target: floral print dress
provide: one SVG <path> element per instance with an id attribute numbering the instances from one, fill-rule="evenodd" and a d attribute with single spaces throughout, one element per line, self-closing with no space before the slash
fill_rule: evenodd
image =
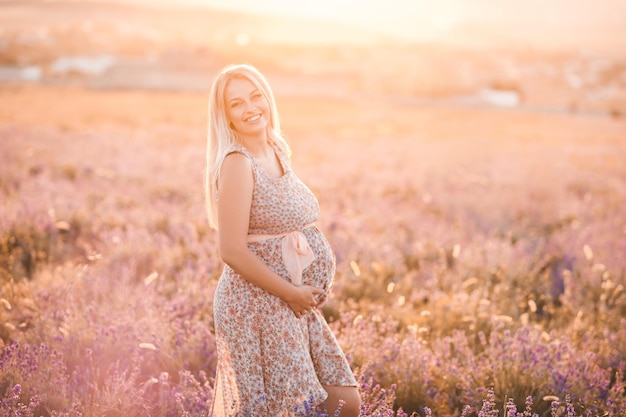
<path id="1" fill-rule="evenodd" d="M 327 395 L 322 385 L 358 386 L 345 356 L 321 312 L 316 309 L 298 319 L 286 302 L 247 281 L 226 264 L 216 289 L 213 306 L 218 359 L 212 417 L 250 416 L 259 417 L 280 417 L 294 415 L 299 406 L 301 411 L 305 402 L 322 403 Z M 275 151 L 283 168 L 283 176 L 276 178 L 270 176 L 244 147 L 236 147 L 231 151 L 242 153 L 251 160 L 254 182 L 249 228 L 249 235 L 277 235 L 301 230 L 313 252 L 315 258 L 302 272 L 302 283 L 324 290 L 324 298 L 328 295 L 335 272 L 335 258 L 325 237 L 313 224 L 319 217 L 319 205 L 314 195 L 298 178 L 291 169 L 286 155 L 274 146 Z M 249 243 L 248 247 L 275 272 L 287 280 L 291 279 L 283 261 L 280 236 Z"/>

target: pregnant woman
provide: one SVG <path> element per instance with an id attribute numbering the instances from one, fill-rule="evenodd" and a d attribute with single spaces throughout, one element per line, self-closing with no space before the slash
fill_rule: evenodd
<path id="1" fill-rule="evenodd" d="M 340 417 L 358 417 L 361 402 L 356 382 L 345 356 L 318 307 L 327 297 L 335 271 L 335 259 L 327 240 L 314 223 L 319 217 L 319 206 L 315 197 L 293 172 L 289 162 L 290 150 L 280 131 L 279 119 L 272 91 L 263 75 L 250 65 L 234 65 L 224 68 L 216 77 L 210 93 L 206 183 L 207 206 L 210 224 L 218 230 L 220 253 L 225 265 L 216 290 L 213 304 L 218 358 L 212 417 L 232 416 L 281 417 L 297 415 L 297 410 L 304 411 L 304 403 L 313 403 L 332 415 L 342 402 Z"/>

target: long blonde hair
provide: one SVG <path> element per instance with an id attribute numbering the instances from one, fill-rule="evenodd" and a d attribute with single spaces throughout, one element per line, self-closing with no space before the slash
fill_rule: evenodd
<path id="1" fill-rule="evenodd" d="M 236 133 L 231 127 L 226 115 L 225 90 L 229 81 L 234 78 L 239 78 L 248 80 L 261 92 L 269 104 L 270 112 L 270 120 L 267 133 L 269 141 L 278 146 L 286 155 L 290 156 L 290 150 L 289 146 L 281 134 L 279 118 L 273 93 L 266 79 L 255 67 L 245 64 L 228 65 L 218 74 L 213 83 L 210 91 L 208 111 L 208 124 L 207 147 L 205 179 L 205 190 L 206 206 L 209 223 L 212 228 L 217 229 L 217 185 L 219 174 L 223 160 L 232 150 L 235 145 L 241 144 Z"/>

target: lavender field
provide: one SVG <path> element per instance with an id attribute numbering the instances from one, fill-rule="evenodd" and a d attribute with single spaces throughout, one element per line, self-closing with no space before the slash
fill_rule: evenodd
<path id="1" fill-rule="evenodd" d="M 216 232 L 209 229 L 204 210 L 203 182 L 208 81 L 219 67 L 234 60 L 248 60 L 265 71 L 276 92 L 285 134 L 293 149 L 293 168 L 319 198 L 323 214 L 319 224 L 335 251 L 338 267 L 332 294 L 323 310 L 361 383 L 362 417 L 443 416 L 515 417 L 548 416 L 626 416 L 626 134 L 624 61 L 555 54 L 501 58 L 525 73 L 513 83 L 499 72 L 498 59 L 459 51 L 472 77 L 462 83 L 455 72 L 458 55 L 434 50 L 381 49 L 271 46 L 233 49 L 221 44 L 208 52 L 191 46 L 155 45 L 153 38 L 119 42 L 124 62 L 99 74 L 53 72 L 50 44 L 42 41 L 20 49 L 15 32 L 0 32 L 0 61 L 7 65 L 40 65 L 42 78 L 3 80 L 0 84 L 0 416 L 209 416 L 216 359 L 212 323 L 212 295 L 221 271 Z M 561 81 L 574 63 L 586 86 L 574 90 Z M 484 91 L 520 94 L 514 105 L 489 100 Z M 66 41 L 55 45 L 57 56 L 83 50 Z M 410 92 L 397 76 L 407 68 L 415 69 Z M 430 56 L 438 67 L 424 67 L 409 58 Z M 153 61 L 140 54 L 152 48 L 168 51 Z M 355 59 L 368 61 L 368 68 L 349 66 Z M 301 410 L 298 416 L 319 416 L 315 411 Z M 551 69 L 537 76 L 538 63 Z M 443 67 L 447 80 L 434 77 Z"/>
<path id="2" fill-rule="evenodd" d="M 495 410 L 511 398 L 522 412 L 527 397 L 532 397 L 534 413 L 550 416 L 553 400 L 564 408 L 568 394 L 575 415 L 623 415 L 625 408 L 626 299 L 624 293 L 626 238 L 626 151 L 624 119 L 468 109 L 439 109 L 330 101 L 323 106 L 311 99 L 278 99 L 294 151 L 294 167 L 317 194 L 323 209 L 322 226 L 337 254 L 338 268 L 333 294 L 324 310 L 361 381 L 366 405 L 363 415 L 392 416 L 397 408 L 423 415 L 427 406 L 436 415 L 457 415 L 468 405 L 477 414 L 492 389 Z M 71 88 L 45 89 L 5 87 L 2 95 L 24 103 L 43 121 L 37 126 L 3 109 L 1 177 L 1 375 L 4 415 L 201 415 L 209 408 L 215 359 L 210 300 L 220 271 L 215 234 L 208 228 L 203 209 L 202 178 L 204 155 L 203 96 L 128 92 L 88 92 Z M 143 112 L 121 112 L 119 108 L 144 108 Z"/>

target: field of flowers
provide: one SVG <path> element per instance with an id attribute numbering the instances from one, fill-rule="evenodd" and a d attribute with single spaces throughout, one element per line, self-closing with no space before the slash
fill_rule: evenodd
<path id="1" fill-rule="evenodd" d="M 332 295 L 324 311 L 360 380 L 364 404 L 362 416 L 531 416 L 623 416 L 626 411 L 626 131 L 626 119 L 600 115 L 382 103 L 376 101 L 278 96 L 285 132 L 294 150 L 293 167 L 319 198 L 323 214 L 320 224 L 337 254 L 338 270 Z M 210 405 L 215 364 L 211 298 L 221 269 L 214 232 L 208 228 L 203 207 L 206 98 L 204 94 L 90 90 L 74 87 L 3 86 L 0 113 L 0 416 L 206 416 Z"/>

